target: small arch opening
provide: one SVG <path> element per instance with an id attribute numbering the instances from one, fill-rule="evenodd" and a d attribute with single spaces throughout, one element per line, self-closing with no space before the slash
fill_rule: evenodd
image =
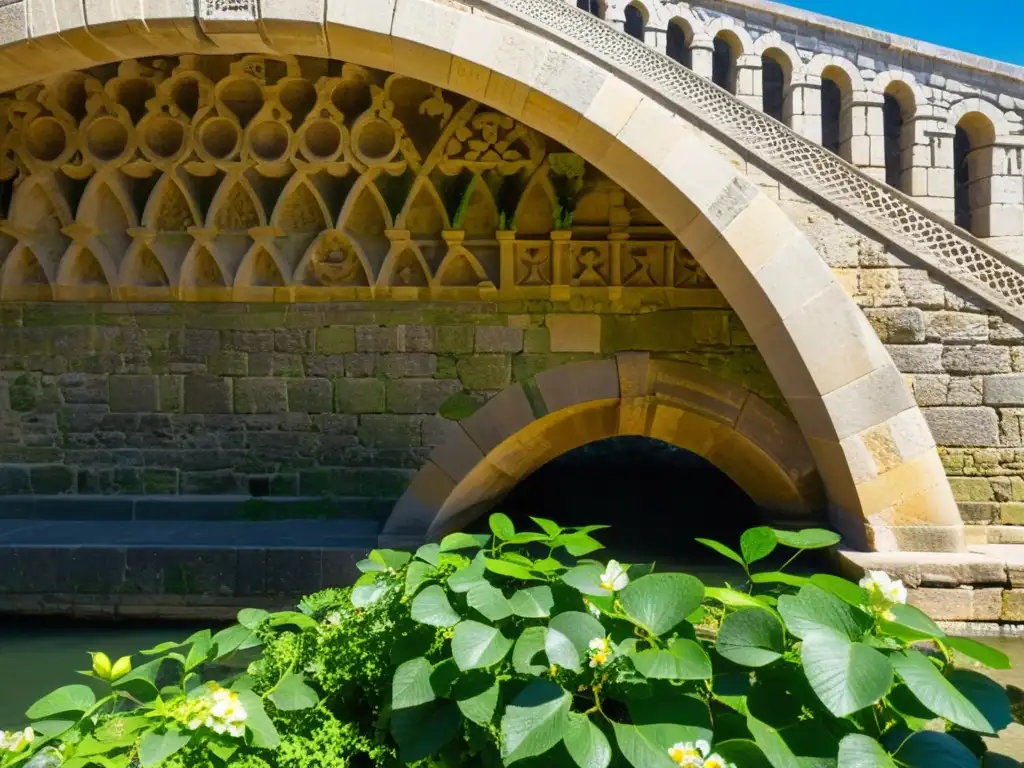
<path id="1" fill-rule="evenodd" d="M 598 18 L 604 18 L 604 10 L 601 0 L 577 0 L 577 7 L 580 9 L 585 11 Z"/>
<path id="2" fill-rule="evenodd" d="M 826 68 L 822 74 L 821 99 L 822 146 L 835 154 L 849 160 L 849 144 L 852 136 L 851 111 L 849 105 L 852 95 L 852 84 L 848 75 L 839 67 L 831 66 Z"/>
<path id="3" fill-rule="evenodd" d="M 549 518 L 564 526 L 609 525 L 611 529 L 598 536 L 611 555 L 630 562 L 657 561 L 676 562 L 705 557 L 709 551 L 693 539 L 699 537 L 716 539 L 734 546 L 744 530 L 764 523 L 757 504 L 721 470 L 701 456 L 653 438 L 638 436 L 619 436 L 599 440 L 566 453 L 544 465 L 520 482 L 495 509 L 511 516 L 518 529 L 533 529 L 529 516 Z M 475 528 L 487 530 L 486 514 L 474 523 Z"/>
<path id="4" fill-rule="evenodd" d="M 883 121 L 885 156 L 886 181 L 890 186 L 909 193 L 907 177 L 912 166 L 913 132 L 910 124 L 915 112 L 915 106 L 913 94 L 905 84 L 896 82 L 891 84 L 886 90 L 883 97 Z"/>
<path id="5" fill-rule="evenodd" d="M 781 53 L 775 50 L 768 50 L 762 56 L 762 89 L 763 109 L 766 114 L 788 125 L 790 121 L 787 107 L 790 76 L 788 62 Z"/>
<path id="6" fill-rule="evenodd" d="M 633 2 L 624 9 L 625 22 L 624 23 L 624 31 L 632 37 L 643 42 L 645 38 L 645 29 L 647 22 L 647 13 L 643 6 L 637 2 Z"/>
<path id="7" fill-rule="evenodd" d="M 682 21 L 677 19 L 670 22 L 667 29 L 666 38 L 666 54 L 671 58 L 687 68 L 692 70 L 692 53 L 691 49 L 692 33 Z"/>
<path id="8" fill-rule="evenodd" d="M 956 127 L 954 141 L 954 212 L 956 225 L 979 236 L 983 236 L 981 209 L 987 204 L 990 193 L 992 167 L 991 146 L 996 140 L 995 126 L 988 117 L 978 112 L 973 112 L 963 116 Z"/>
<path id="9" fill-rule="evenodd" d="M 731 33 L 722 31 L 715 37 L 712 61 L 712 81 L 717 85 L 735 94 L 736 90 L 736 64 L 739 48 L 739 41 Z"/>

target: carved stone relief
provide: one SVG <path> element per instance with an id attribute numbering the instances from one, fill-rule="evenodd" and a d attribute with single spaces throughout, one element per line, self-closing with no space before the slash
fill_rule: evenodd
<path id="1" fill-rule="evenodd" d="M 619 187 L 533 130 L 476 102 L 407 77 L 319 59 L 187 56 L 123 62 L 76 73 L 0 96 L 0 262 L 0 298 L 7 300 L 314 300 L 340 298 L 469 298 L 524 295 L 541 297 L 571 291 L 670 290 L 714 287 L 684 249 Z"/>

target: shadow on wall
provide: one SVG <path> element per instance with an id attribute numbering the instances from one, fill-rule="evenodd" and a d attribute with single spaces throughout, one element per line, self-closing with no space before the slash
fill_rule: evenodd
<path id="1" fill-rule="evenodd" d="M 690 452 L 647 437 L 624 436 L 606 439 L 575 449 L 545 465 L 517 485 L 496 509 L 512 517 L 518 529 L 533 529 L 529 516 L 546 517 L 566 526 L 601 524 L 613 527 L 596 535 L 615 555 L 634 562 L 643 559 L 708 559 L 709 551 L 694 541 L 695 537 L 715 538 L 734 545 L 743 531 L 760 523 L 757 506 L 734 482 L 707 460 Z M 472 526 L 486 530 L 487 522 L 483 518 Z"/>

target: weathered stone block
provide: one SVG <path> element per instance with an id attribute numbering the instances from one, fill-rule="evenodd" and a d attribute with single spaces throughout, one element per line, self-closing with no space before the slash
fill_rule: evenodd
<path id="1" fill-rule="evenodd" d="M 551 352 L 551 342 L 548 328 L 529 328 L 524 330 L 524 342 L 523 351 L 528 354 L 547 353 Z M 600 338 L 597 343 L 600 344 Z"/>
<path id="2" fill-rule="evenodd" d="M 260 377 L 278 376 L 283 377 L 300 377 L 304 376 L 303 355 L 288 353 L 272 352 L 268 353 L 249 353 L 249 375 Z"/>
<path id="3" fill-rule="evenodd" d="M 1002 406 L 1024 406 L 1024 374 L 1004 374 L 984 377 L 984 401 L 985 405 Z"/>
<path id="4" fill-rule="evenodd" d="M 348 355 L 321 355 L 318 354 L 306 356 L 304 362 L 305 370 L 308 376 L 315 377 L 333 378 L 345 375 L 345 359 Z"/>
<path id="5" fill-rule="evenodd" d="M 958 312 L 939 311 L 926 313 L 926 333 L 929 340 L 957 343 L 967 343 L 985 341 L 989 340 L 989 328 L 987 316 L 983 315 Z"/>
<path id="6" fill-rule="evenodd" d="M 408 379 L 392 381 L 387 384 L 387 410 L 393 413 L 416 414 L 434 414 L 438 412 L 442 404 L 449 396 L 462 389 L 462 385 L 457 380 L 439 379 Z"/>
<path id="7" fill-rule="evenodd" d="M 358 431 L 360 443 L 371 448 L 394 448 L 398 449 L 416 447 L 421 446 L 421 432 L 422 416 L 412 416 L 384 414 L 382 415 L 366 415 L 361 417 Z"/>
<path id="8" fill-rule="evenodd" d="M 356 339 L 356 352 L 400 352 L 399 343 L 400 326 L 394 326 L 380 327 L 376 326 L 360 326 L 355 329 Z"/>
<path id="9" fill-rule="evenodd" d="M 152 413 L 160 410 L 159 380 L 157 376 L 148 375 L 114 375 L 109 378 L 109 403 L 111 412 L 133 413 L 144 412 Z"/>
<path id="10" fill-rule="evenodd" d="M 941 446 L 963 447 L 980 446 L 994 446 L 998 444 L 998 421 L 994 409 L 982 407 L 967 408 L 959 407 L 937 407 L 922 409 L 937 444 Z"/>
<path id="11" fill-rule="evenodd" d="M 493 390 L 500 389 L 508 385 L 511 379 L 511 360 L 507 355 L 473 355 L 459 359 L 457 366 L 459 377 L 466 388 L 472 390 Z"/>
<path id="12" fill-rule="evenodd" d="M 247 490 L 246 485 L 243 478 L 230 469 L 208 471 L 192 471 L 182 472 L 180 478 L 181 494 L 223 494 L 240 493 Z"/>
<path id="13" fill-rule="evenodd" d="M 308 379 L 287 379 L 287 390 L 288 410 L 297 413 L 329 413 L 333 411 L 333 388 L 330 380 L 323 378 L 312 378 Z"/>
<path id="14" fill-rule="evenodd" d="M 23 494 L 27 494 L 32 492 L 32 488 L 29 472 L 27 468 L 20 466 L 0 466 L 0 495 Z"/>
<path id="15" fill-rule="evenodd" d="M 283 413 L 288 411 L 288 400 L 286 380 L 277 378 L 241 378 L 234 382 L 234 402 L 235 412 L 241 414 L 266 414 Z"/>
<path id="16" fill-rule="evenodd" d="M 315 331 L 316 347 L 317 353 L 323 355 L 337 355 L 356 351 L 356 332 L 354 328 L 347 326 L 336 326 L 327 328 L 320 328 Z"/>
<path id="17" fill-rule="evenodd" d="M 357 414 L 383 413 L 385 409 L 385 383 L 376 379 L 340 378 L 335 380 L 335 409 L 338 413 Z"/>
<path id="18" fill-rule="evenodd" d="M 948 346 L 944 348 L 942 357 L 945 370 L 950 373 L 959 374 L 980 374 L 1009 373 L 1011 369 L 1009 348 L 981 344 L 970 346 Z"/>
<path id="19" fill-rule="evenodd" d="M 210 374 L 220 376 L 244 376 L 248 374 L 248 353 L 235 350 L 224 350 L 207 357 L 207 370 Z"/>
<path id="20" fill-rule="evenodd" d="M 980 524 L 989 524 L 999 516 L 999 504 L 996 502 L 958 502 L 958 508 L 965 523 Z"/>
<path id="21" fill-rule="evenodd" d="M 159 377 L 159 411 L 163 413 L 174 413 L 181 412 L 183 408 L 183 403 L 184 377 L 179 375 L 163 375 Z"/>
<path id="22" fill-rule="evenodd" d="M 274 332 L 270 330 L 230 330 L 223 333 L 222 348 L 226 350 L 235 350 L 243 352 L 274 352 Z"/>
<path id="23" fill-rule="evenodd" d="M 999 523 L 1007 525 L 1024 525 L 1024 503 L 1018 502 L 1007 502 L 1000 504 L 998 519 Z"/>
<path id="24" fill-rule="evenodd" d="M 274 331 L 274 343 L 275 351 L 286 353 L 301 353 L 308 352 L 311 348 L 310 337 L 311 339 L 311 332 L 300 329 L 282 329 Z M 351 349 L 341 351 L 352 351 Z M 319 329 L 322 330 L 332 330 L 330 329 Z"/>
<path id="25" fill-rule="evenodd" d="M 49 466 L 37 466 L 30 469 L 32 492 L 36 494 L 62 494 L 74 491 L 77 484 L 77 477 L 75 472 L 69 467 L 61 465 L 53 465 Z"/>
<path id="26" fill-rule="evenodd" d="M 393 353 L 378 356 L 378 375 L 391 379 L 400 379 L 410 377 L 429 377 L 434 375 L 437 369 L 437 358 L 435 354 L 415 353 Z"/>
<path id="27" fill-rule="evenodd" d="M 464 354 L 473 352 L 474 344 L 474 327 L 466 325 L 467 326 L 437 326 L 436 331 L 435 351 L 439 353 L 454 354 Z"/>
<path id="28" fill-rule="evenodd" d="M 374 353 L 354 353 L 345 355 L 345 376 L 350 377 L 361 378 L 374 376 L 376 368 L 378 355 Z"/>
<path id="29" fill-rule="evenodd" d="M 544 320 L 550 337 L 549 349 L 527 349 L 526 352 L 584 352 L 599 353 L 601 349 L 602 327 L 601 316 L 594 314 L 571 314 L 569 315 L 550 315 Z"/>
<path id="30" fill-rule="evenodd" d="M 951 477 L 949 480 L 950 486 L 956 500 L 966 502 L 980 502 L 993 501 L 995 497 L 989 478 L 971 477 Z"/>
<path id="31" fill-rule="evenodd" d="M 909 602 L 929 615 L 933 619 L 941 621 L 999 621 L 1003 606 L 1003 590 L 999 588 L 982 588 L 978 589 L 964 588 L 954 589 L 934 588 L 921 588 L 910 591 Z"/>
<path id="32" fill-rule="evenodd" d="M 897 308 L 864 309 L 865 314 L 881 340 L 885 343 L 919 343 L 925 341 L 925 327 L 924 314 L 921 309 L 910 307 L 895 307 Z"/>
<path id="33" fill-rule="evenodd" d="M 1002 610 L 1000 618 L 1004 621 L 1021 622 L 1024 618 L 1024 589 L 1011 589 L 1003 591 L 1002 598 Z"/>
<path id="34" fill-rule="evenodd" d="M 919 406 L 923 407 L 947 405 L 947 397 L 950 379 L 949 375 L 921 374 L 911 376 L 911 385 L 915 400 Z"/>
<path id="35" fill-rule="evenodd" d="M 953 406 L 972 406 L 983 405 L 983 382 L 981 377 L 952 377 L 949 382 L 946 400 L 947 404 Z"/>
<path id="36" fill-rule="evenodd" d="M 232 413 L 232 379 L 206 375 L 192 375 L 184 377 L 184 409 L 186 413 L 216 414 L 223 413 Z"/>
<path id="37" fill-rule="evenodd" d="M 908 373 L 942 373 L 944 369 L 942 365 L 942 344 L 922 344 L 920 345 L 886 345 L 887 350 L 892 358 L 894 363 L 901 372 Z"/>
<path id="38" fill-rule="evenodd" d="M 475 351 L 479 353 L 516 353 L 523 351 L 523 331 L 518 328 L 503 326 L 477 326 L 475 334 Z"/>
<path id="39" fill-rule="evenodd" d="M 70 373 L 61 375 L 57 379 L 64 401 L 69 404 L 104 404 L 108 402 L 107 376 L 78 373 Z"/>

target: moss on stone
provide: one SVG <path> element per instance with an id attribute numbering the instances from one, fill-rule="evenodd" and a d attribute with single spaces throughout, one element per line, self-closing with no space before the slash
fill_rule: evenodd
<path id="1" fill-rule="evenodd" d="M 473 415 L 483 405 L 478 400 L 472 397 L 468 392 L 463 391 L 455 393 L 447 398 L 442 404 L 439 411 L 439 415 L 444 418 L 453 421 L 460 421 Z"/>

